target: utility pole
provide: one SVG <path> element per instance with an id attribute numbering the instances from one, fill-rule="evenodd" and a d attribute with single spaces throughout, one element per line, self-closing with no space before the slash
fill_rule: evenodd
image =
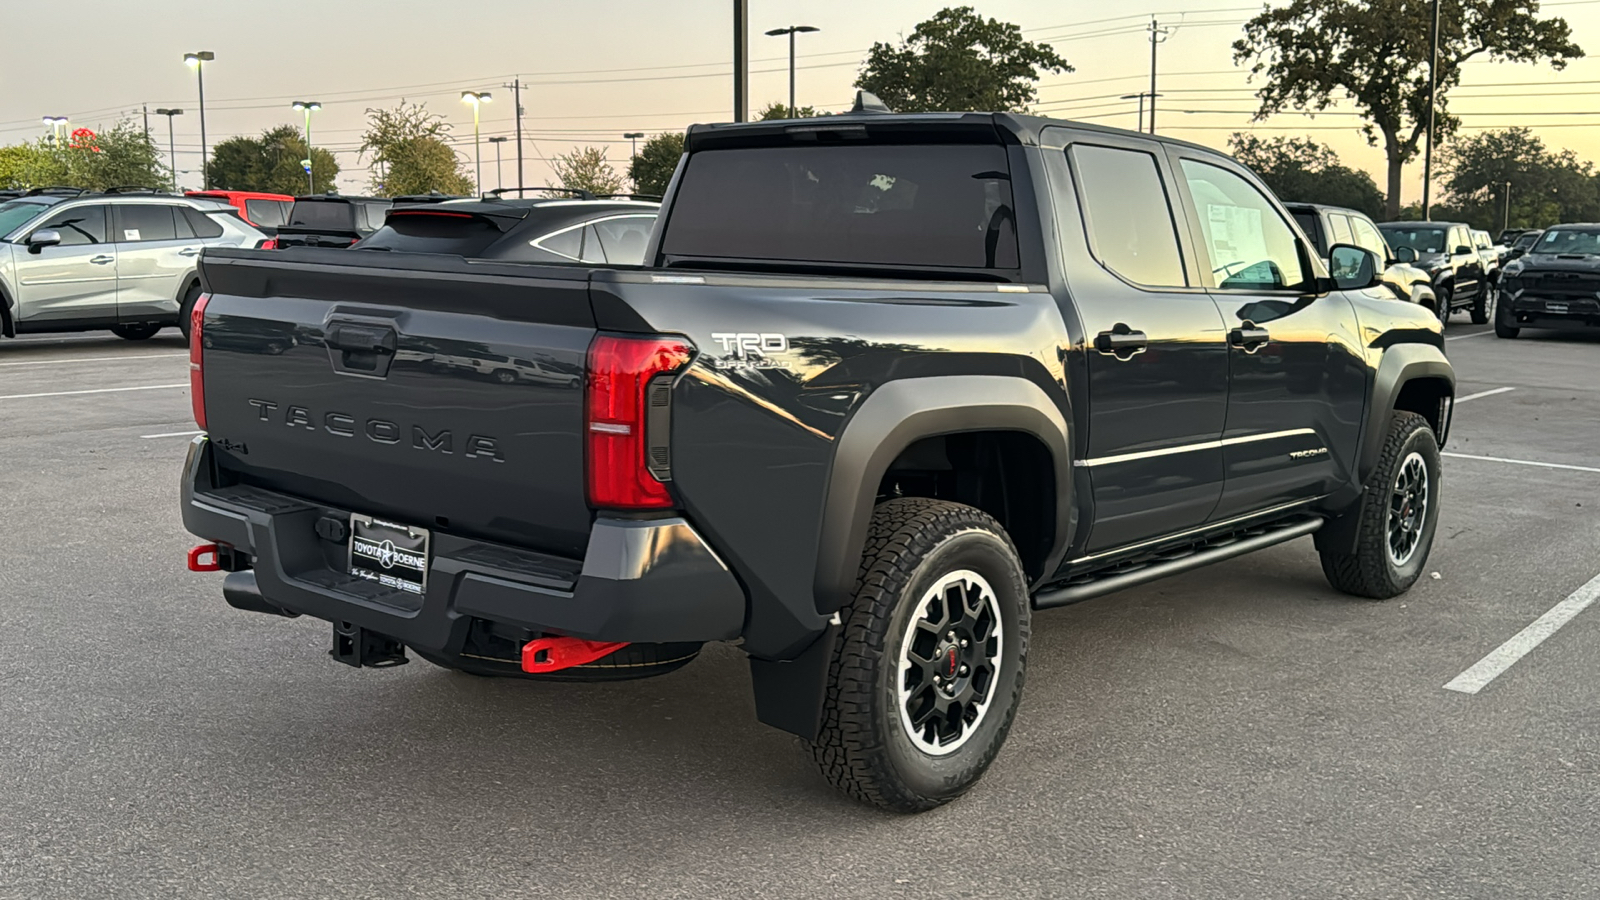
<path id="1" fill-rule="evenodd" d="M 1422 221 L 1429 221 L 1431 217 L 1431 181 L 1432 159 L 1434 147 L 1437 75 L 1440 29 L 1440 0 L 1432 0 L 1432 13 L 1431 51 L 1429 73 L 1428 113 L 1422 207 Z"/>
<path id="2" fill-rule="evenodd" d="M 1172 33 L 1173 29 L 1169 27 L 1160 27 L 1157 18 L 1153 15 L 1148 27 L 1151 50 L 1149 124 L 1149 133 L 1153 135 L 1156 130 L 1156 111 L 1157 83 L 1157 47 L 1162 42 Z"/>
<path id="3" fill-rule="evenodd" d="M 733 0 L 734 56 L 734 123 L 748 121 L 749 97 L 748 12 L 748 0 Z"/>
<path id="4" fill-rule="evenodd" d="M 142 104 L 144 135 L 147 143 L 150 142 L 149 110 L 147 104 Z"/>
<path id="5" fill-rule="evenodd" d="M 524 112 L 520 99 L 520 76 L 509 85 L 503 84 L 502 87 L 507 87 L 513 90 L 515 128 L 516 132 L 517 183 L 519 190 L 519 199 L 522 195 L 521 190 L 523 183 L 523 150 L 522 119 Z"/>

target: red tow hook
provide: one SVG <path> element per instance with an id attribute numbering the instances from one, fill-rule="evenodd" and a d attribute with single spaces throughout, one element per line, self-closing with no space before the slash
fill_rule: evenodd
<path id="1" fill-rule="evenodd" d="M 203 544 L 191 548 L 187 554 L 187 566 L 190 571 L 197 572 L 213 572 L 221 570 L 218 554 L 218 544 Z M 202 562 L 206 557 L 210 557 L 208 562 Z"/>
<path id="2" fill-rule="evenodd" d="M 628 642 L 598 642 L 569 637 L 545 637 L 528 642 L 522 649 L 522 668 L 524 672 L 535 674 L 549 673 L 587 664 L 610 654 L 628 645 Z"/>

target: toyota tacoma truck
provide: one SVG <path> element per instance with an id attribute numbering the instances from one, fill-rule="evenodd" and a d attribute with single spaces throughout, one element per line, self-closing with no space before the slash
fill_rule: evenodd
<path id="1" fill-rule="evenodd" d="M 199 427 L 181 480 L 184 525 L 205 542 L 190 552 L 191 569 L 225 571 L 223 598 L 242 610 L 331 621 L 333 658 L 354 666 L 394 666 L 413 656 L 479 676 L 598 679 L 665 673 L 688 662 L 705 642 L 730 642 L 748 656 L 758 719 L 801 737 L 827 780 L 858 798 L 898 812 L 930 809 L 969 790 L 998 754 L 1022 699 L 1033 611 L 1077 602 L 1310 535 L 1337 590 L 1379 600 L 1405 592 L 1424 568 L 1439 517 L 1441 462 L 1455 387 L 1437 316 L 1392 297 L 1372 250 L 1335 244 L 1327 266 L 1255 175 L 1215 150 L 1143 134 L 1011 114 L 874 114 L 864 109 L 828 118 L 692 127 L 641 267 L 485 262 L 438 254 L 209 250 L 201 262 L 205 294 L 192 316 L 192 397 Z M 509 357 L 581 378 L 483 380 L 477 364 Z"/>

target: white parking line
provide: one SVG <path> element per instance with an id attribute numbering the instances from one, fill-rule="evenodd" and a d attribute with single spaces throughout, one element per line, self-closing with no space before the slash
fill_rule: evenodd
<path id="1" fill-rule="evenodd" d="M 1445 689 L 1474 695 L 1570 621 L 1600 597 L 1600 576 L 1596 576 L 1521 631 L 1446 684 Z"/>
<path id="2" fill-rule="evenodd" d="M 1493 333 L 1491 329 L 1478 332 L 1445 337 L 1444 341 L 1452 341 L 1477 337 Z"/>
<path id="3" fill-rule="evenodd" d="M 183 383 L 156 385 L 83 390 L 6 395 L 0 396 L 0 400 L 28 399 L 36 398 L 137 391 L 183 388 L 189 387 L 189 382 Z"/>
<path id="4" fill-rule="evenodd" d="M 1507 386 L 1489 390 L 1482 391 L 1462 397 L 1456 398 L 1454 402 L 1456 404 L 1484 397 L 1503 393 L 1515 390 L 1515 388 Z"/>
<path id="5" fill-rule="evenodd" d="M 0 367 L 14 367 L 41 366 L 76 363 L 171 358 L 187 357 L 188 353 L 164 353 L 160 354 L 121 356 L 59 359 L 0 363 Z"/>
<path id="6" fill-rule="evenodd" d="M 197 430 L 189 431 L 141 435 L 141 439 L 152 439 L 185 436 L 184 437 L 199 435 L 205 432 Z"/>
<path id="7" fill-rule="evenodd" d="M 1565 470 L 1600 473 L 1600 467 L 1592 467 L 1525 460 L 1468 454 L 1452 452 L 1441 452 L 1442 456 L 1446 457 L 1538 467 Z"/>

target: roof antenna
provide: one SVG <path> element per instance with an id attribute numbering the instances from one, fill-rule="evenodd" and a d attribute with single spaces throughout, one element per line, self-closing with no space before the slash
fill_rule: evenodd
<path id="1" fill-rule="evenodd" d="M 893 112 L 881 99 L 874 94 L 863 90 L 858 90 L 851 112 L 866 114 L 889 114 Z"/>

